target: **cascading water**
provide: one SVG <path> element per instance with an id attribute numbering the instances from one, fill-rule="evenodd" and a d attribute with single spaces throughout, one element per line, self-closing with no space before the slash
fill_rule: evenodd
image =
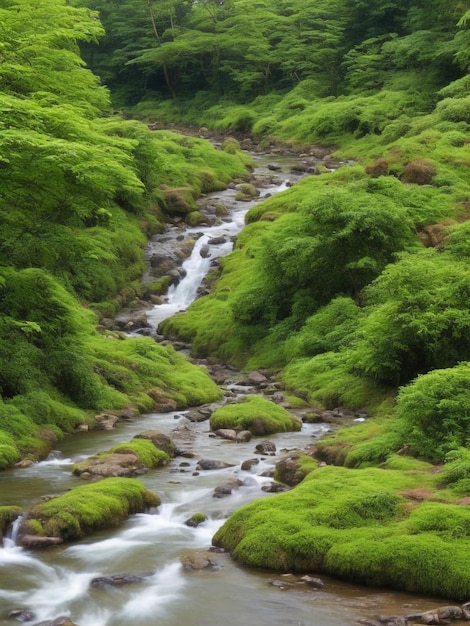
<path id="1" fill-rule="evenodd" d="M 16 546 L 16 542 L 19 528 L 24 517 L 20 515 L 11 525 L 7 531 L 4 538 L 3 543 L 3 547 L 6 549 L 12 548 Z"/>
<path id="2" fill-rule="evenodd" d="M 183 264 L 182 268 L 185 273 L 184 278 L 176 285 L 170 287 L 167 298 L 167 302 L 156 306 L 146 314 L 150 324 L 156 328 L 160 322 L 178 312 L 187 308 L 196 297 L 199 288 L 210 267 L 212 261 L 229 253 L 233 246 L 232 239 L 243 229 L 245 216 L 249 209 L 260 200 L 255 200 L 248 202 L 238 202 L 231 214 L 231 221 L 214 226 L 201 226 L 186 229 L 186 235 L 194 235 L 198 237 L 190 256 Z M 269 186 L 269 191 L 271 195 L 287 189 L 287 176 L 283 175 L 285 179 Z M 232 201 L 235 194 L 235 190 L 227 190 L 219 197 Z M 202 256 L 201 252 L 206 246 L 207 254 Z M 221 243 L 211 243 L 217 240 Z"/>

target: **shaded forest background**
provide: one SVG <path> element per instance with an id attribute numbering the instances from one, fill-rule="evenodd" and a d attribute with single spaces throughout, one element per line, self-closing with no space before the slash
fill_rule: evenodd
<path id="1" fill-rule="evenodd" d="M 203 374 L 170 350 L 144 339 L 120 341 L 97 324 L 142 293 L 143 249 L 148 237 L 163 230 L 169 208 L 168 189 L 190 189 L 193 196 L 223 187 L 245 171 L 246 158 L 166 130 L 152 132 L 140 121 L 199 125 L 230 133 L 249 133 L 268 143 L 277 139 L 305 145 L 320 144 L 354 165 L 306 179 L 281 196 L 266 200 L 248 213 L 248 223 L 211 294 L 163 325 L 167 335 L 191 340 L 195 356 L 211 354 L 242 367 L 271 367 L 294 396 L 322 406 L 365 407 L 379 417 L 362 428 L 360 445 L 344 436 L 335 460 L 355 468 L 378 463 L 402 448 L 435 463 L 457 456 L 468 460 L 470 401 L 468 393 L 470 350 L 469 280 L 470 138 L 470 2 L 435 0 L 339 0 L 256 2 L 117 0 L 58 1 L 0 0 L 0 86 L 0 353 L 0 467 L 8 467 L 23 457 L 39 458 L 60 437 L 103 410 L 151 410 L 169 396 L 177 407 L 212 400 L 219 392 Z"/>

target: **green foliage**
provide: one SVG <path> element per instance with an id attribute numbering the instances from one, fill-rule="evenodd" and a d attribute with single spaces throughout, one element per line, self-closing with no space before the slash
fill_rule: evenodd
<path id="1" fill-rule="evenodd" d="M 124 521 L 128 516 L 159 505 L 161 500 L 156 495 L 149 491 L 137 480 L 126 478 L 108 478 L 95 483 L 74 488 L 61 495 L 36 505 L 31 509 L 28 515 L 28 521 L 35 520 L 40 521 L 44 535 L 60 537 L 66 541 L 70 541 L 78 539 L 97 530 L 118 525 Z"/>
<path id="2" fill-rule="evenodd" d="M 210 422 L 211 430 L 216 430 L 224 428 L 229 428 L 237 430 L 248 430 L 254 435 L 259 436 L 273 434 L 279 432 L 295 431 L 300 430 L 302 426 L 301 422 L 292 416 L 286 409 L 275 404 L 271 401 L 258 396 L 248 396 L 243 401 L 226 405 L 215 410 L 210 417 Z"/>
<path id="3" fill-rule="evenodd" d="M 400 390 L 397 400 L 397 415 L 405 422 L 407 429 L 407 441 L 412 447 L 416 454 L 435 462 L 442 462 L 450 451 L 468 446 L 470 442 L 470 409 L 468 391 L 469 366 L 465 363 L 452 368 L 435 370 L 419 377 L 407 386 Z"/>
<path id="4" fill-rule="evenodd" d="M 20 460 L 20 454 L 17 446 L 13 438 L 9 435 L 5 433 L 0 431 L 0 469 L 4 469 L 11 466 L 16 462 Z"/>
<path id="5" fill-rule="evenodd" d="M 440 474 L 439 479 L 440 485 L 449 486 L 458 494 L 464 496 L 470 495 L 470 453 L 468 449 L 464 448 L 460 448 L 447 453 L 446 462 Z"/>
<path id="6" fill-rule="evenodd" d="M 339 297 L 334 299 L 324 307 L 320 309 L 312 316 L 308 318 L 300 330 L 286 340 L 286 359 L 308 357 L 325 352 L 336 351 L 347 347 L 355 330 L 360 323 L 362 311 L 351 298 Z"/>
<path id="7" fill-rule="evenodd" d="M 435 368 L 450 367 L 469 356 L 469 346 L 466 340 L 468 333 L 467 289 L 468 279 L 466 266 L 457 263 L 446 255 L 429 250 L 417 255 L 405 255 L 395 264 L 389 266 L 368 290 L 367 300 L 371 308 L 360 329 L 361 340 L 355 353 L 354 369 L 383 382 L 391 384 L 406 383 L 418 374 Z"/>

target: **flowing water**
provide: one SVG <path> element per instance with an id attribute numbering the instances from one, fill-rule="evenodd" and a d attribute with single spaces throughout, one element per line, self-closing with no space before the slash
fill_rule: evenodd
<path id="1" fill-rule="evenodd" d="M 25 469 L 14 469 L 0 473 L 0 504 L 28 507 L 46 494 L 58 493 L 82 483 L 70 473 L 72 465 L 92 454 L 108 449 L 118 442 L 130 440 L 137 433 L 154 428 L 170 434 L 179 448 L 195 451 L 195 459 L 175 458 L 169 466 L 148 473 L 139 479 L 162 498 L 162 504 L 155 511 L 132 516 L 122 527 L 97 533 L 81 542 L 34 552 L 16 546 L 14 526 L 0 548 L 0 626 L 13 624 L 7 613 L 20 606 L 33 612 L 28 625 L 66 615 L 79 626 L 215 626 L 224 623 L 229 626 L 345 626 L 377 613 L 394 614 L 422 611 L 445 603 L 403 594 L 354 586 L 321 576 L 326 585 L 319 591 L 301 584 L 286 588 L 270 584 L 284 576 L 262 571 L 250 571 L 240 567 L 225 554 L 212 554 L 218 566 L 212 570 L 186 571 L 181 564 L 181 557 L 192 550 L 208 550 L 213 535 L 230 513 L 256 498 L 276 497 L 261 490 L 272 481 L 266 475 L 285 450 L 303 447 L 325 433 L 326 425 L 304 425 L 300 432 L 271 436 L 279 450 L 273 458 L 255 455 L 253 442 L 237 444 L 212 437 L 207 422 L 191 424 L 181 412 L 140 416 L 130 423 L 119 423 L 115 430 L 82 433 L 66 438 L 48 459 Z M 153 325 L 190 304 L 213 258 L 231 251 L 230 238 L 242 228 L 244 215 L 251 204 L 240 203 L 233 215 L 233 221 L 214 227 L 199 238 L 192 255 L 185 263 L 186 277 L 169 295 L 168 302 L 155 308 L 147 315 Z M 225 499 L 213 498 L 214 489 L 229 477 L 237 477 L 244 484 Z M 134 575 L 137 581 L 128 584 L 97 586 L 91 583 L 95 578 L 119 574 Z M 196 465 L 199 458 L 222 460 L 232 465 L 222 470 L 196 471 Z M 227 235 L 227 243 L 211 249 L 211 255 L 204 260 L 198 252 L 209 237 Z M 195 513 L 205 513 L 209 519 L 197 528 L 188 527 L 184 522 Z M 253 457 L 260 461 L 249 471 L 242 471 L 240 463 Z M 284 178 L 272 191 L 284 189 L 287 174 Z"/>

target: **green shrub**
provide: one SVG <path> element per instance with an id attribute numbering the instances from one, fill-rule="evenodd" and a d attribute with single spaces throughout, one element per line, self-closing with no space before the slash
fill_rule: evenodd
<path id="1" fill-rule="evenodd" d="M 406 442 L 411 445 L 415 453 L 434 462 L 443 462 L 450 451 L 468 446 L 470 442 L 470 400 L 468 392 L 468 385 L 470 367 L 467 363 L 452 368 L 435 370 L 420 376 L 411 383 L 400 390 L 397 400 L 397 416 L 402 419 L 406 429 Z"/>

